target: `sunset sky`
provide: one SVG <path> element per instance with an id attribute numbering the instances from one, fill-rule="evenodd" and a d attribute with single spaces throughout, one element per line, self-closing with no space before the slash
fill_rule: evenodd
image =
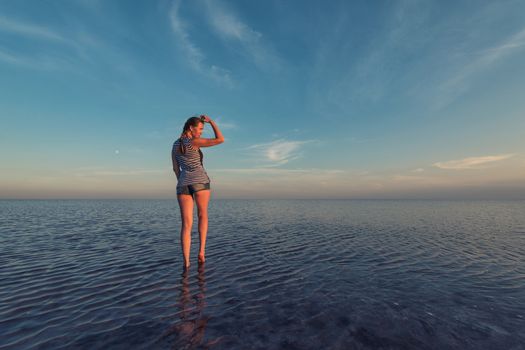
<path id="1" fill-rule="evenodd" d="M 188 116 L 206 114 L 215 119 L 226 137 L 226 143 L 202 151 L 215 198 L 525 198 L 525 1 L 162 1 L 39 1 L 1 0 L 0 11 L 0 198 L 175 198 L 176 178 L 171 169 L 170 149 Z M 208 124 L 204 136 L 212 136 Z"/>

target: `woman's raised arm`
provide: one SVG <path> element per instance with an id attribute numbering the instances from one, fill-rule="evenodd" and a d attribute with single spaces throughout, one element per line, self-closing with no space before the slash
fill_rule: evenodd
<path id="1" fill-rule="evenodd" d="M 195 138 L 191 140 L 193 146 L 200 147 L 209 147 L 214 146 L 220 144 L 224 142 L 224 137 L 222 133 L 216 123 L 207 116 L 205 115 L 203 116 L 202 116 L 204 122 L 208 122 L 212 127 L 215 135 L 215 138 Z"/>

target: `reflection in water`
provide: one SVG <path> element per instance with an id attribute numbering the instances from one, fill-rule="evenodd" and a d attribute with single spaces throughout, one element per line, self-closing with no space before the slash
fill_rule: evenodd
<path id="1" fill-rule="evenodd" d="M 177 336 L 174 346 L 174 348 L 194 348 L 203 345 L 204 336 L 209 317 L 204 314 L 206 303 L 205 295 L 206 291 L 205 264 L 199 264 L 197 278 L 198 289 L 192 293 L 191 288 L 189 274 L 189 270 L 184 270 L 181 276 L 181 286 L 178 305 L 180 309 L 179 316 L 179 320 L 172 330 Z"/>

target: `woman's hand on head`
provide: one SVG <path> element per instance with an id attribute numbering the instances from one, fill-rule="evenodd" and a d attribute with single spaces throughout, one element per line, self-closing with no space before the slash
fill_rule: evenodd
<path id="1" fill-rule="evenodd" d="M 209 116 L 205 115 L 202 115 L 200 116 L 203 121 L 204 122 L 209 123 L 211 122 L 211 118 Z"/>

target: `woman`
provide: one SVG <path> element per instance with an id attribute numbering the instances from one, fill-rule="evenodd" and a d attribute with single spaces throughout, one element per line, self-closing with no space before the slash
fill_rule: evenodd
<path id="1" fill-rule="evenodd" d="M 207 212 L 210 195 L 210 180 L 203 166 L 203 155 L 200 148 L 214 146 L 224 142 L 224 137 L 215 122 L 205 115 L 198 117 L 192 117 L 188 119 L 184 125 L 183 131 L 180 138 L 175 141 L 172 150 L 172 157 L 173 169 L 178 179 L 177 192 L 177 196 L 181 214 L 181 241 L 184 263 L 186 270 L 190 265 L 190 256 L 191 232 L 193 221 L 193 217 L 194 199 L 197 205 L 198 215 L 198 226 L 200 241 L 200 246 L 198 258 L 199 263 L 205 263 L 205 248 L 208 225 L 208 217 Z M 204 123 L 209 123 L 212 127 L 216 138 L 200 138 L 204 127 Z"/>

